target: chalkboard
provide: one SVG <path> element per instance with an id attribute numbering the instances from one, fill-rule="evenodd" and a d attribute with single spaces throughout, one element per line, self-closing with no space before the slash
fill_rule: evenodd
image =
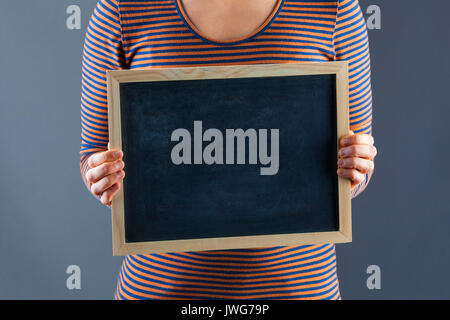
<path id="1" fill-rule="evenodd" d="M 319 64 L 287 64 L 115 71 L 108 73 L 110 148 L 123 148 L 126 175 L 119 195 L 113 202 L 113 240 L 114 254 L 191 251 L 329 242 L 346 242 L 351 240 L 349 183 L 336 175 L 338 138 L 348 133 L 348 105 L 346 63 L 332 63 Z"/>

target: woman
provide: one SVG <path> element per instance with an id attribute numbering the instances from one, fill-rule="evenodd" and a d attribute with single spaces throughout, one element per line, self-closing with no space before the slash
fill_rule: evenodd
<path id="1" fill-rule="evenodd" d="M 345 60 L 349 61 L 350 115 L 351 130 L 356 134 L 341 139 L 337 174 L 352 181 L 352 196 L 356 197 L 368 184 L 374 168 L 373 160 L 376 152 L 371 135 L 372 102 L 370 76 L 370 61 L 366 26 L 357 0 L 323 1 L 263 0 L 100 0 L 91 18 L 86 36 L 83 56 L 81 112 L 82 124 L 81 169 L 83 180 L 92 193 L 105 205 L 109 205 L 125 175 L 123 153 L 119 150 L 108 150 L 107 96 L 105 70 L 120 69 L 179 67 Z M 120 274 L 115 298 L 120 299 L 181 299 L 185 298 L 272 299 L 340 299 L 334 244 L 268 248 L 139 255 L 125 257 Z"/>

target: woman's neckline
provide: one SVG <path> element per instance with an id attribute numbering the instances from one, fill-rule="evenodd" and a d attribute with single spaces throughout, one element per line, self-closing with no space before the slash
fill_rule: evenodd
<path id="1" fill-rule="evenodd" d="M 285 0 L 278 0 L 274 8 L 263 24 L 258 27 L 255 31 L 250 34 L 240 38 L 231 40 L 217 40 L 204 36 L 195 26 L 190 20 L 187 14 L 182 5 L 181 0 L 174 0 L 176 9 L 180 18 L 189 30 L 196 36 L 206 42 L 211 44 L 220 45 L 233 45 L 248 41 L 258 36 L 262 33 L 269 27 L 270 27 L 282 9 Z"/>

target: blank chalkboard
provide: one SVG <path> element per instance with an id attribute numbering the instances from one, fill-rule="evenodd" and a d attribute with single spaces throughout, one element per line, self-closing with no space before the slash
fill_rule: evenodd
<path id="1" fill-rule="evenodd" d="M 114 254 L 191 251 L 329 242 L 346 242 L 351 240 L 349 182 L 337 177 L 337 144 L 339 137 L 348 133 L 348 118 L 347 67 L 345 63 L 323 63 L 317 64 L 286 64 L 118 71 L 108 72 L 109 116 L 110 140 L 111 148 L 122 148 L 124 155 L 126 176 L 118 196 L 113 201 L 113 234 Z"/>

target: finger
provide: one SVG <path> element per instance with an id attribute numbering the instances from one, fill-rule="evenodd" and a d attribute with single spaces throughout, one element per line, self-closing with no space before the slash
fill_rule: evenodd
<path id="1" fill-rule="evenodd" d="M 374 162 L 370 160 L 365 159 L 356 157 L 351 157 L 349 158 L 339 159 L 338 164 L 339 168 L 348 169 L 355 169 L 361 172 L 362 173 L 368 173 L 372 171 L 374 167 Z"/>
<path id="2" fill-rule="evenodd" d="M 373 145 L 374 143 L 374 139 L 371 135 L 363 134 L 354 134 L 356 135 L 351 135 L 345 136 L 340 139 L 340 144 L 343 148 L 344 147 L 352 145 Z"/>
<path id="3" fill-rule="evenodd" d="M 100 200 L 102 204 L 107 205 L 111 205 L 112 200 L 113 198 L 117 193 L 120 188 L 120 183 L 116 183 L 111 186 L 111 187 L 104 191 L 102 195 Z"/>
<path id="4" fill-rule="evenodd" d="M 124 167 L 124 163 L 121 159 L 113 162 L 106 162 L 96 167 L 89 169 L 86 173 L 86 178 L 88 182 L 93 183 L 94 183 L 106 176 L 117 172 L 123 169 Z"/>
<path id="5" fill-rule="evenodd" d="M 94 195 L 98 196 L 102 195 L 104 191 L 111 187 L 114 183 L 120 182 L 124 177 L 126 173 L 122 170 L 120 171 L 115 173 L 107 176 L 103 178 L 97 182 L 91 185 L 91 191 Z"/>
<path id="6" fill-rule="evenodd" d="M 349 179 L 355 184 L 358 184 L 364 181 L 365 177 L 365 175 L 355 169 L 345 169 L 339 168 L 337 174 L 341 177 Z"/>
<path id="7" fill-rule="evenodd" d="M 376 157 L 377 151 L 375 147 L 371 145 L 350 145 L 352 146 L 345 147 L 340 149 L 338 154 L 340 158 L 357 157 L 365 158 L 371 160 L 372 160 Z"/>
<path id="8" fill-rule="evenodd" d="M 107 151 L 101 152 L 96 153 L 89 157 L 88 162 L 90 168 L 93 168 L 98 166 L 106 162 L 112 162 L 120 159 L 124 155 L 123 154 L 121 150 L 111 150 Z"/>

